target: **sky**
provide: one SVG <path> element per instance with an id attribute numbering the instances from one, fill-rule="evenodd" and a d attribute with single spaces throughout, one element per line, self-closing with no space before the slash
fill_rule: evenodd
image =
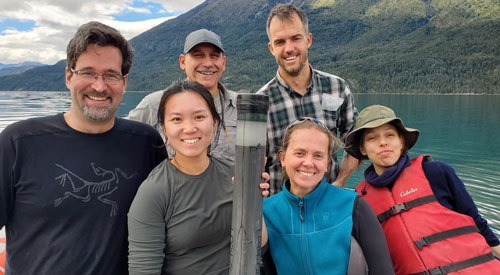
<path id="1" fill-rule="evenodd" d="M 13 64 L 28 61 L 37 62 L 52 65 L 66 57 L 65 51 L 68 42 L 74 35 L 79 26 L 89 21 L 98 21 L 116 28 L 128 39 L 132 38 L 143 32 L 148 30 L 157 25 L 188 11 L 203 2 L 203 0 L 74 0 L 0 0 L 0 64 Z"/>

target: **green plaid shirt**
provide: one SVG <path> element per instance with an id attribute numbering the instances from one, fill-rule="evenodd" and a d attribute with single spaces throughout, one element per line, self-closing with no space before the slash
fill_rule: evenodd
<path id="1" fill-rule="evenodd" d="M 270 175 L 270 194 L 273 195 L 282 190 L 281 175 L 281 166 L 278 151 L 281 144 L 287 126 L 292 122 L 302 117 L 313 117 L 323 122 L 331 130 L 333 134 L 343 139 L 352 128 L 357 115 L 357 111 L 354 105 L 354 99 L 349 89 L 344 80 L 336 76 L 310 68 L 312 72 L 311 82 L 304 96 L 291 89 L 279 75 L 279 71 L 273 79 L 260 89 L 257 93 L 269 96 L 270 110 L 269 108 L 267 127 L 267 157 L 266 170 Z M 338 174 L 339 167 L 336 155 L 332 156 L 333 162 L 325 176 L 328 182 L 333 182 Z"/>

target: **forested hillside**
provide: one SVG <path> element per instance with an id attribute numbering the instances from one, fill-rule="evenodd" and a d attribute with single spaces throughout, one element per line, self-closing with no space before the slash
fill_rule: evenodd
<path id="1" fill-rule="evenodd" d="M 355 92 L 438 93 L 500 93 L 500 2 L 496 0 L 304 0 L 291 2 L 302 7 L 309 17 L 310 30 L 313 35 L 313 43 L 309 53 L 310 63 L 316 68 L 341 76 L 348 81 Z M 275 75 L 277 67 L 273 56 L 268 52 L 265 24 L 269 11 L 276 3 L 285 1 L 267 0 L 208 0 L 197 7 L 130 40 L 136 52 L 134 63 L 129 79 L 128 90 L 157 90 L 184 76 L 178 65 L 178 56 L 182 51 L 185 36 L 190 32 L 199 28 L 206 28 L 214 31 L 222 37 L 228 62 L 222 81 L 232 90 L 244 89 L 255 91 Z M 37 68 L 18 75 L 0 77 L 0 90 L 64 90 L 64 64 L 59 63 L 54 66 Z"/>

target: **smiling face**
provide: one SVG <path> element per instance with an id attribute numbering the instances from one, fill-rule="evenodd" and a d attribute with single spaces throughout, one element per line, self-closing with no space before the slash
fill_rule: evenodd
<path id="1" fill-rule="evenodd" d="M 404 140 L 402 135 L 400 135 L 396 127 L 389 122 L 378 127 L 364 130 L 364 131 L 360 146 L 360 152 L 371 160 L 377 174 L 380 175 L 388 168 L 394 165 L 399 160 L 404 148 Z"/>
<path id="2" fill-rule="evenodd" d="M 271 53 L 275 57 L 276 61 L 279 66 L 279 71 L 281 76 L 298 76 L 304 69 L 308 69 L 308 49 L 312 43 L 312 37 L 311 33 L 306 33 L 301 20 L 298 14 L 294 13 L 291 19 L 287 19 L 281 20 L 275 17 L 270 21 L 269 30 L 270 42 L 268 43 L 268 47 Z"/>
<path id="3" fill-rule="evenodd" d="M 101 76 L 95 82 L 87 80 L 80 76 L 72 73 L 68 67 L 66 70 L 66 85 L 71 92 L 72 100 L 70 111 L 64 115 L 69 124 L 74 128 L 86 132 L 88 128 L 94 124 L 109 124 L 113 125 L 115 114 L 123 98 L 125 91 L 127 80 L 126 76 L 122 81 L 112 85 L 105 83 Z M 119 49 L 113 46 L 99 46 L 94 44 L 90 44 L 85 52 L 81 53 L 77 60 L 74 70 L 84 70 L 97 73 L 101 75 L 106 73 L 121 74 L 122 55 Z"/>
<path id="4" fill-rule="evenodd" d="M 211 143 L 216 127 L 216 122 L 210 112 L 208 105 L 200 94 L 190 91 L 184 91 L 172 95 L 167 99 L 165 107 L 164 125 L 164 133 L 170 144 L 176 151 L 176 160 L 181 162 L 187 160 L 195 160 L 201 158 L 207 158 L 207 148 Z"/>
<path id="5" fill-rule="evenodd" d="M 298 196 L 305 196 L 315 189 L 320 182 L 327 170 L 329 162 L 329 137 L 325 133 L 313 128 L 303 128 L 297 129 L 292 132 L 288 146 L 285 152 L 280 153 L 281 164 L 289 178 L 291 187 L 290 192 Z"/>
<path id="6" fill-rule="evenodd" d="M 185 71 L 188 81 L 195 81 L 201 84 L 207 88 L 213 96 L 217 94 L 218 90 L 217 86 L 220 78 L 225 70 L 226 58 L 223 54 L 220 49 L 213 45 L 208 43 L 201 43 L 194 47 L 186 54 L 181 54 L 179 57 L 180 68 Z"/>

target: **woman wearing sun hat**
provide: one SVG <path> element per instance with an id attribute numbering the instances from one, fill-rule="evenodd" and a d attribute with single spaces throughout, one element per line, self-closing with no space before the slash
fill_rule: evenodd
<path id="1" fill-rule="evenodd" d="M 450 166 L 440 161 L 433 161 L 429 155 L 422 155 L 410 160 L 407 152 L 416 144 L 419 134 L 418 130 L 404 127 L 403 123 L 390 108 L 379 105 L 372 105 L 361 111 L 356 121 L 355 128 L 347 135 L 345 149 L 349 153 L 361 160 L 368 159 L 373 163 L 365 171 L 365 180 L 357 186 L 356 191 L 370 204 L 377 216 L 385 233 L 396 274 L 500 274 L 500 262 L 493 256 L 500 257 L 500 242 L 488 226 L 486 221 L 479 214 L 477 208 L 462 182 Z"/>

